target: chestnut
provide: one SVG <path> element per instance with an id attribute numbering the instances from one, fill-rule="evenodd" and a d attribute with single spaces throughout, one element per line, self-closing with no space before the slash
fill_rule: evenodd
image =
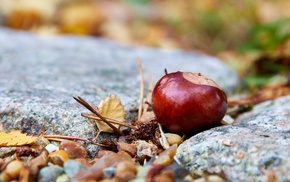
<path id="1" fill-rule="evenodd" d="M 166 130 L 173 133 L 184 134 L 195 134 L 199 132 L 219 125 L 226 112 L 228 106 L 226 94 L 224 92 L 213 80 L 199 73 L 183 72 L 174 72 L 163 76 L 155 85 L 152 95 L 152 108 L 158 121 L 163 127 Z"/>

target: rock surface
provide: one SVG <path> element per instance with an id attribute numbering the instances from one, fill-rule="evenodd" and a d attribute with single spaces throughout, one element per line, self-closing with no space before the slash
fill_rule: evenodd
<path id="1" fill-rule="evenodd" d="M 232 125 L 223 126 L 211 129 L 198 134 L 192 137 L 179 146 L 176 156 L 183 165 L 194 174 L 201 175 L 203 171 L 218 173 L 223 172 L 229 181 L 267 181 L 270 177 L 270 173 L 275 174 L 279 181 L 286 181 L 290 180 L 290 155 L 289 151 L 290 145 L 290 96 L 285 96 L 272 101 L 267 101 L 255 106 L 253 110 L 238 117 Z"/>
<path id="2" fill-rule="evenodd" d="M 115 94 L 120 98 L 127 112 L 127 121 L 135 120 L 136 113 L 128 112 L 132 109 L 138 108 L 140 78 L 137 61 L 137 57 L 141 58 L 143 66 L 144 77 L 147 81 L 151 74 L 155 83 L 164 73 L 164 67 L 170 72 L 180 70 L 198 72 L 208 76 L 214 80 L 228 93 L 235 89 L 240 84 L 237 75 L 224 64 L 215 58 L 181 51 L 165 51 L 156 49 L 124 47 L 102 39 L 64 36 L 58 37 L 38 37 L 28 33 L 18 32 L 0 28 L 0 121 L 4 129 L 20 129 L 26 132 L 34 134 L 44 131 L 48 134 L 58 134 L 88 138 L 93 138 L 98 133 L 94 122 L 80 116 L 81 112 L 88 112 L 74 100 L 71 96 L 80 96 L 91 104 L 98 104 L 101 99 L 105 99 L 110 94 Z M 94 156 L 97 146 L 88 146 L 90 156 Z M 100 140 L 109 135 L 100 135 Z"/>

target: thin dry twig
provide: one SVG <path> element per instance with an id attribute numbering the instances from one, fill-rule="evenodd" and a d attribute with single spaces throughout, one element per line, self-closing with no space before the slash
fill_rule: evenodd
<path id="1" fill-rule="evenodd" d="M 133 125 L 126 123 L 122 122 L 109 118 L 105 117 L 103 118 L 106 118 L 107 121 L 111 123 L 116 124 L 127 127 L 132 129 L 136 129 L 137 128 Z M 84 117 L 95 120 L 99 121 L 103 120 L 97 116 L 85 113 L 80 114 Z"/>
<path id="2" fill-rule="evenodd" d="M 56 138 L 61 139 L 75 140 L 86 141 L 88 140 L 83 138 L 71 136 L 54 135 L 43 135 L 43 137 L 47 139 L 51 139 L 51 140 Z"/>
<path id="3" fill-rule="evenodd" d="M 118 135 L 124 136 L 124 133 L 112 124 L 109 122 L 108 122 L 106 118 L 105 118 L 100 114 L 90 105 L 84 100 L 80 97 L 79 96 L 77 97 L 73 97 L 74 99 L 85 107 L 89 110 L 94 114 L 96 115 L 110 127 L 115 131 L 113 132 L 120 134 Z"/>
<path id="4" fill-rule="evenodd" d="M 144 90 L 144 78 L 143 74 L 142 65 L 140 58 L 138 58 L 138 63 L 139 71 L 141 79 L 140 86 L 140 101 L 138 113 L 138 119 L 139 121 L 142 115 L 143 106 Z"/>
<path id="5" fill-rule="evenodd" d="M 101 147 L 110 148 L 115 148 L 115 147 L 111 145 L 98 143 L 94 142 L 94 138 L 93 140 L 90 140 L 91 144 L 96 145 Z"/>
<path id="6" fill-rule="evenodd" d="M 146 101 L 145 100 L 146 105 L 144 106 L 143 113 L 147 112 L 147 111 L 149 107 L 150 106 L 151 106 L 150 102 L 152 97 L 153 85 L 153 80 L 151 75 L 149 78 L 149 89 L 147 94 Z"/>

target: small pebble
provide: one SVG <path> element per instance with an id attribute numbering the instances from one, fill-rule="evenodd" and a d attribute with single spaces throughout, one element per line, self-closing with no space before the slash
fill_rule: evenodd
<path id="1" fill-rule="evenodd" d="M 179 145 L 180 144 L 182 143 L 182 137 L 179 136 L 179 135 L 172 133 L 165 133 L 165 136 L 169 145 L 171 146 L 175 144 Z"/>
<path id="2" fill-rule="evenodd" d="M 50 154 L 55 151 L 58 151 L 59 149 L 59 147 L 53 144 L 48 144 L 45 148 L 48 152 Z"/>
<path id="3" fill-rule="evenodd" d="M 108 167 L 108 168 L 103 169 L 103 178 L 110 178 L 114 177 L 114 176 L 116 172 L 116 168 L 112 167 Z"/>
<path id="4" fill-rule="evenodd" d="M 69 159 L 69 155 L 63 150 L 57 150 L 59 151 L 55 151 L 50 154 L 49 155 L 50 160 L 53 164 L 61 166 L 63 166 L 63 163 L 67 162 Z"/>
<path id="5" fill-rule="evenodd" d="M 64 163 L 64 170 L 67 176 L 70 178 L 72 177 L 80 171 L 81 170 L 86 168 L 81 164 L 79 162 L 72 160 L 70 160 Z"/>
<path id="6" fill-rule="evenodd" d="M 38 177 L 38 181 L 41 182 L 56 181 L 57 177 L 64 171 L 62 167 L 56 166 L 58 165 L 49 164 L 49 166 L 42 168 L 39 172 Z"/>
<path id="7" fill-rule="evenodd" d="M 64 141 L 60 143 L 59 148 L 61 150 L 63 150 L 67 152 L 70 158 L 71 159 L 82 158 L 86 158 L 87 156 L 87 151 L 85 147 L 81 144 L 77 142 L 69 141 Z"/>
<path id="8" fill-rule="evenodd" d="M 14 160 L 10 162 L 9 162 L 4 171 L 1 171 L 0 177 L 0 181 L 10 181 L 18 179 L 18 177 L 22 168 L 23 168 L 23 162 L 18 160 Z"/>
<path id="9" fill-rule="evenodd" d="M 175 174 L 175 176 L 176 180 L 180 180 L 185 178 L 185 175 L 186 177 L 189 173 L 188 170 L 187 170 L 182 166 L 178 164 L 174 161 L 174 162 L 165 168 L 166 169 L 172 170 Z"/>
<path id="10" fill-rule="evenodd" d="M 225 180 L 219 176 L 217 175 L 210 175 L 208 176 L 206 177 L 208 178 L 200 178 L 195 180 L 195 182 L 208 182 L 206 181 L 212 182 L 210 181 L 215 182 L 225 182 Z"/>
<path id="11" fill-rule="evenodd" d="M 225 115 L 221 122 L 221 124 L 225 125 L 229 125 L 232 124 L 235 120 L 229 115 Z"/>
<path id="12" fill-rule="evenodd" d="M 56 182 L 69 182 L 70 181 L 68 176 L 65 174 L 61 174 L 61 175 L 57 177 Z"/>

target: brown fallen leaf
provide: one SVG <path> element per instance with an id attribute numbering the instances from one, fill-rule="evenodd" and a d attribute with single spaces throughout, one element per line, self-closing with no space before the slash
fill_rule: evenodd
<path id="1" fill-rule="evenodd" d="M 288 83 L 284 84 L 270 85 L 268 85 L 264 87 L 258 91 L 252 96 L 245 98 L 234 100 L 229 99 L 227 103 L 231 106 L 240 105 L 252 104 L 256 104 L 269 100 L 273 100 L 279 97 L 290 95 L 290 84 Z"/>
<path id="2" fill-rule="evenodd" d="M 104 100 L 102 100 L 98 106 L 99 112 L 103 117 L 113 119 L 117 121 L 125 123 L 126 122 L 125 118 L 126 114 L 123 106 L 120 99 L 117 96 L 111 95 Z M 97 126 L 99 130 L 99 133 L 102 132 L 114 133 L 114 131 L 112 128 L 102 121 L 95 121 L 97 122 Z M 116 127 L 118 128 L 121 126 L 117 124 L 112 124 Z"/>
<path id="3" fill-rule="evenodd" d="M 136 155 L 137 150 L 136 145 L 123 142 L 117 142 L 117 146 L 119 151 L 124 151 L 128 153 L 129 155 L 134 156 Z"/>
<path id="4" fill-rule="evenodd" d="M 0 145 L 1 147 L 12 146 L 20 146 L 27 145 L 35 143 L 38 137 L 34 136 L 29 136 L 26 134 L 21 133 L 21 130 L 12 130 L 14 131 L 6 132 L 8 131 L 0 132 Z"/>

